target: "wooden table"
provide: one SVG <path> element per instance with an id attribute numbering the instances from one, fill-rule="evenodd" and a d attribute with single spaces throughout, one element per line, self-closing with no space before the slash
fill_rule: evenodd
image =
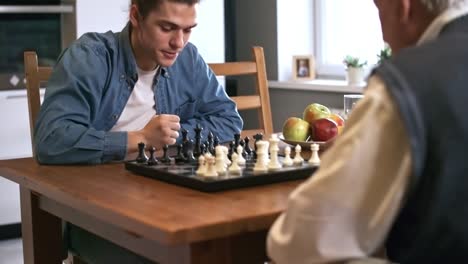
<path id="1" fill-rule="evenodd" d="M 285 208 L 288 195 L 301 181 L 294 181 L 215 193 L 204 193 L 136 175 L 125 170 L 123 163 L 92 166 L 40 166 L 31 158 L 0 161 L 0 175 L 20 185 L 22 225 L 25 263 L 60 263 L 65 256 L 61 235 L 61 227 L 62 219 L 81 227 L 138 254 L 160 263 L 261 263 L 266 258 L 265 241 L 267 230 L 276 218 Z"/>

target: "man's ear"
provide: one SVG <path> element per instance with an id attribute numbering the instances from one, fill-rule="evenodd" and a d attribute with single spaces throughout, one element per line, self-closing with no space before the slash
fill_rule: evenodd
<path id="1" fill-rule="evenodd" d="M 138 27 L 140 19 L 139 18 L 140 15 L 137 6 L 134 4 L 132 4 L 130 8 L 129 17 L 131 23 L 133 27 Z"/>

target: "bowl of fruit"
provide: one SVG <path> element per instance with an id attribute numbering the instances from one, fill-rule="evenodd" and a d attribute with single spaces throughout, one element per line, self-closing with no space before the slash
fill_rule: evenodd
<path id="1" fill-rule="evenodd" d="M 323 150 L 330 146 L 334 140 L 341 132 L 345 123 L 344 119 L 340 115 L 331 112 L 329 108 L 321 104 L 313 103 L 307 106 L 304 110 L 302 117 L 290 117 L 283 123 L 282 134 L 279 135 L 279 138 L 286 143 L 294 146 L 299 145 L 303 148 L 309 148 L 311 144 L 315 143 L 320 145 L 321 150 Z"/>

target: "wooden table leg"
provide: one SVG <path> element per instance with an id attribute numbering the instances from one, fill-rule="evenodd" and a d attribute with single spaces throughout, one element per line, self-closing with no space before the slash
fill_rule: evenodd
<path id="1" fill-rule="evenodd" d="M 41 264 L 45 263 L 50 264 L 57 264 L 62 263 L 62 260 L 66 258 L 66 252 L 62 237 L 62 224 L 61 219 L 49 213 L 44 211 L 39 208 L 39 197 L 28 189 L 20 186 L 21 215 L 22 223 L 23 254 L 24 256 L 24 264 Z"/>
<path id="2" fill-rule="evenodd" d="M 266 249 L 266 241 L 267 231 L 260 231 L 258 232 L 252 232 L 232 237 L 203 242 L 197 242 L 191 246 L 191 254 L 189 263 L 193 264 L 198 263 L 220 263 L 231 264 L 242 263 L 244 264 L 263 263 L 267 260 Z"/>

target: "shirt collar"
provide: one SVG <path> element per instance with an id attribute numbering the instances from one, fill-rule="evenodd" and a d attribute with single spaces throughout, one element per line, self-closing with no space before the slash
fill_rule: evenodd
<path id="1" fill-rule="evenodd" d="M 127 24 L 121 32 L 119 36 L 120 50 L 120 54 L 122 54 L 124 65 L 124 67 L 125 75 L 130 78 L 131 78 L 135 83 L 138 77 L 137 74 L 136 66 L 137 67 L 135 58 L 131 47 L 130 38 L 130 28 L 131 26 L 129 21 Z"/>
<path id="2" fill-rule="evenodd" d="M 121 50 L 121 54 L 123 54 L 124 60 L 124 69 L 127 76 L 131 78 L 135 83 L 138 78 L 137 67 L 136 60 L 134 56 L 130 41 L 131 33 L 131 25 L 129 21 L 121 32 L 119 39 Z M 159 64 L 156 76 L 160 74 L 165 77 L 168 77 L 167 71 L 167 67 L 160 67 Z"/>
<path id="3" fill-rule="evenodd" d="M 438 37 L 444 26 L 456 19 L 463 16 L 468 14 L 468 3 L 464 3 L 456 7 L 448 9 L 434 19 L 434 20 L 429 26 L 423 34 L 418 41 L 417 45 L 423 44 L 432 40 Z"/>

